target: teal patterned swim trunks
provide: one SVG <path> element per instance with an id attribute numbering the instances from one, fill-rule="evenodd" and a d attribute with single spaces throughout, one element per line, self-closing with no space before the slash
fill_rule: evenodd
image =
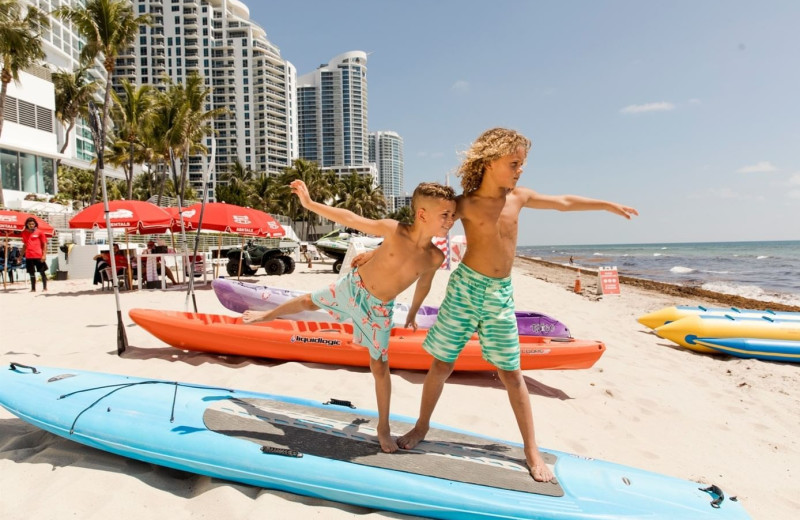
<path id="1" fill-rule="evenodd" d="M 393 321 L 392 316 L 394 301 L 385 303 L 370 294 L 366 288 L 356 268 L 329 286 L 311 293 L 311 298 L 314 304 L 327 311 L 335 319 L 340 322 L 351 318 L 354 329 L 354 342 L 368 348 L 372 359 L 388 361 L 388 345 Z"/>
<path id="2" fill-rule="evenodd" d="M 520 347 L 511 278 L 492 278 L 479 273 L 461 263 L 452 274 L 448 283 L 444 300 L 440 308 L 436 322 L 428 332 L 422 347 L 437 359 L 444 362 L 451 363 L 455 361 L 468 341 L 477 330 L 482 350 L 482 357 L 501 370 L 512 371 L 520 368 Z"/>

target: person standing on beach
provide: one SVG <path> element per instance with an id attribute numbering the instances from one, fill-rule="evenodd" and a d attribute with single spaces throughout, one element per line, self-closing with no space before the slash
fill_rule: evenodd
<path id="1" fill-rule="evenodd" d="M 296 179 L 290 186 L 305 208 L 333 221 L 368 234 L 384 237 L 384 241 L 374 250 L 372 260 L 366 265 L 354 267 L 348 274 L 324 289 L 292 299 L 270 311 L 246 311 L 243 315 L 243 323 L 267 321 L 286 315 L 323 308 L 339 321 L 353 319 L 354 341 L 370 349 L 370 369 L 374 377 L 379 417 L 377 429 L 379 443 L 383 451 L 389 453 L 397 451 L 398 446 L 391 434 L 389 419 L 391 387 L 388 359 L 388 346 L 392 324 L 393 303 L 396 296 L 416 281 L 415 292 L 405 326 L 416 328 L 415 316 L 430 289 L 434 275 L 444 260 L 444 254 L 432 242 L 433 237 L 445 237 L 453 225 L 456 207 L 454 189 L 434 183 L 422 183 L 415 190 L 412 197 L 412 210 L 416 219 L 410 226 L 391 219 L 372 220 L 343 209 L 332 207 L 313 201 L 304 182 Z"/>
<path id="2" fill-rule="evenodd" d="M 424 439 L 429 429 L 431 416 L 456 360 L 466 343 L 477 329 L 484 358 L 497 367 L 498 375 L 504 385 L 523 440 L 525 454 L 530 473 L 535 480 L 545 482 L 553 479 L 554 475 L 543 459 L 535 439 L 532 409 L 526 386 L 520 368 L 520 347 L 510 275 L 517 245 L 519 214 L 523 208 L 569 211 L 606 210 L 628 219 L 639 213 L 633 208 L 611 202 L 572 195 L 549 196 L 517 185 L 531 145 L 530 140 L 513 130 L 494 128 L 483 133 L 472 145 L 458 171 L 464 193 L 457 198 L 456 217 L 462 219 L 467 241 L 466 255 L 450 277 L 437 320 L 426 336 L 423 346 L 434 358 L 423 385 L 419 417 L 414 427 L 397 441 L 399 448 L 411 449 Z"/>
<path id="3" fill-rule="evenodd" d="M 21 236 L 23 246 L 21 256 L 26 259 L 26 268 L 29 275 L 31 287 L 31 292 L 36 292 L 36 282 L 35 275 L 37 271 L 40 273 L 43 288 L 43 292 L 47 292 L 46 259 L 46 249 L 47 239 L 44 233 L 38 229 L 38 224 L 35 218 L 29 217 L 25 223 L 25 229 L 22 231 Z"/>

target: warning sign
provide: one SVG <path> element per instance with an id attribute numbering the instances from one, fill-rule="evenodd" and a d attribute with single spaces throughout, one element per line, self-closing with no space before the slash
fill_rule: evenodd
<path id="1" fill-rule="evenodd" d="M 612 267 L 600 267 L 598 270 L 598 277 L 597 294 L 602 295 L 620 295 L 620 288 L 619 279 L 616 266 Z"/>

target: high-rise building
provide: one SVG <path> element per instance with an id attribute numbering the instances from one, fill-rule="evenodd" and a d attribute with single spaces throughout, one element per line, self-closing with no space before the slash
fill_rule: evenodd
<path id="1" fill-rule="evenodd" d="M 343 175 L 354 171 L 364 175 L 369 175 L 376 179 L 377 171 L 369 159 L 367 116 L 367 54 L 362 51 L 351 51 L 335 57 L 312 72 L 300 76 L 297 81 L 299 157 L 315 162 L 324 170 L 332 170 Z"/>
<path id="2" fill-rule="evenodd" d="M 369 133 L 369 161 L 375 163 L 377 167 L 379 183 L 385 196 L 387 197 L 387 201 L 402 194 L 404 187 L 404 172 L 403 139 L 394 131 L 378 131 Z M 392 210 L 397 209 L 392 206 Z"/>
<path id="3" fill-rule="evenodd" d="M 291 63 L 281 58 L 279 49 L 267 39 L 266 31 L 249 19 L 249 10 L 245 4 L 236 0 L 132 0 L 136 15 L 150 14 L 152 23 L 148 26 L 142 25 L 134 45 L 118 57 L 114 81 L 116 86 L 124 78 L 135 84 L 150 84 L 163 87 L 162 79 L 167 76 L 175 83 L 182 83 L 192 73 L 200 74 L 212 92 L 205 109 L 226 108 L 228 113 L 214 120 L 216 135 L 216 177 L 211 179 L 213 187 L 220 172 L 236 161 L 255 171 L 276 175 L 291 164 L 297 153 L 295 89 L 296 71 Z M 189 179 L 194 186 L 200 186 L 208 167 L 206 157 L 197 155 L 190 159 Z M 209 136 L 205 142 L 210 148 L 211 140 Z"/>

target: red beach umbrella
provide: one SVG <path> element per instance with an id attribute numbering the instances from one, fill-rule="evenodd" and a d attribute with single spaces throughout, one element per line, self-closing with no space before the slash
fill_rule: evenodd
<path id="1" fill-rule="evenodd" d="M 170 227 L 173 218 L 163 209 L 147 201 L 129 200 L 115 200 L 108 202 L 109 206 L 111 227 L 115 229 L 123 229 L 130 233 L 149 234 L 165 233 Z M 69 228 L 89 229 L 105 228 L 106 224 L 103 203 L 96 203 L 86 208 L 74 216 L 69 222 Z"/>
<path id="2" fill-rule="evenodd" d="M 12 210 L 0 210 L 0 234 L 4 235 L 21 234 L 25 227 L 25 221 L 29 218 L 34 218 L 37 222 L 39 230 L 48 236 L 54 236 L 54 228 L 45 221 L 38 217 L 28 213 Z"/>
<path id="3" fill-rule="evenodd" d="M 250 236 L 258 236 L 278 238 L 285 235 L 285 231 L 281 225 L 268 214 L 262 211 L 232 204 L 211 202 L 205 204 L 201 229 Z M 199 224 L 201 204 L 197 203 L 183 209 L 181 215 L 184 221 L 184 226 L 188 229 L 197 229 Z M 172 227 L 180 228 L 180 220 L 176 219 Z"/>

